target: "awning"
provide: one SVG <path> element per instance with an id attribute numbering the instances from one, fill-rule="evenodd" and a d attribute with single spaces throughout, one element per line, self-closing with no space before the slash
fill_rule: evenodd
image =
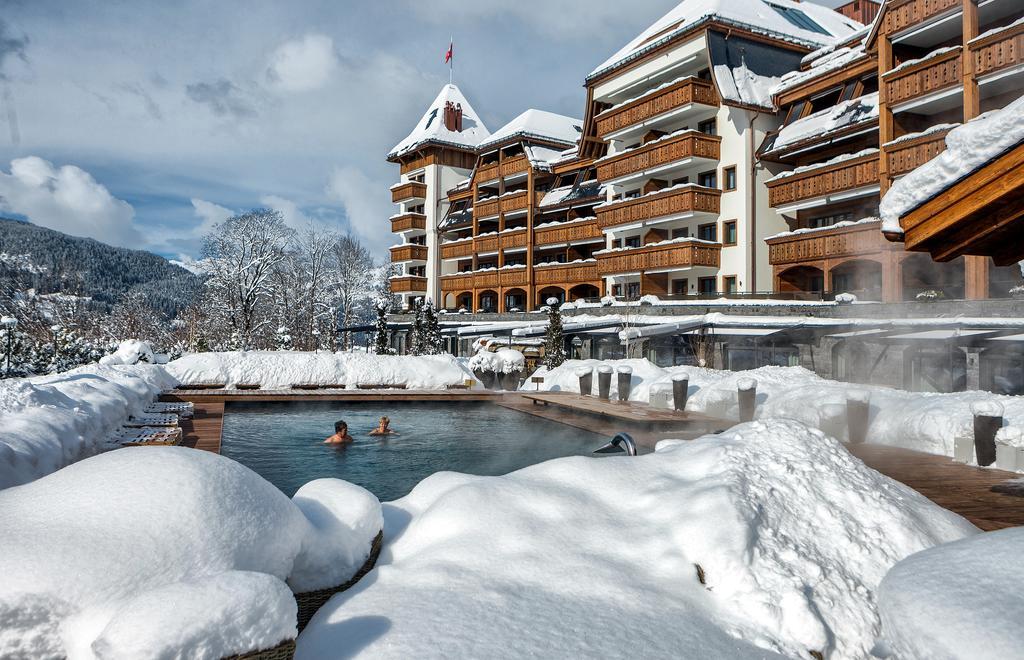
<path id="1" fill-rule="evenodd" d="M 595 320 L 563 323 L 563 334 L 578 334 L 589 330 L 602 328 L 617 327 L 623 324 L 619 318 L 615 320 Z M 529 337 L 545 335 L 547 331 L 548 322 L 534 326 L 513 330 L 512 334 L 516 337 Z"/>
<path id="2" fill-rule="evenodd" d="M 919 331 L 886 336 L 884 340 L 899 342 L 928 341 L 935 341 L 956 342 L 960 340 L 967 342 L 986 338 L 999 332 L 999 330 L 983 329 L 945 328 Z"/>
<path id="3" fill-rule="evenodd" d="M 696 330 L 706 325 L 703 315 L 696 317 L 687 317 L 677 322 L 642 326 L 629 328 L 624 330 L 619 333 L 620 337 L 623 341 L 629 341 L 644 338 L 668 335 L 674 335 L 690 331 Z"/>

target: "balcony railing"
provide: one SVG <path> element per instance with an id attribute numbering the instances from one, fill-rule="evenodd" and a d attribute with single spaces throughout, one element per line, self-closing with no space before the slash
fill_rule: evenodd
<path id="1" fill-rule="evenodd" d="M 529 168 L 529 163 L 525 154 L 503 160 L 500 165 L 500 173 L 502 177 L 507 177 L 526 172 Z"/>
<path id="2" fill-rule="evenodd" d="M 717 161 L 720 156 L 720 147 L 721 137 L 707 135 L 692 130 L 674 137 L 657 140 L 599 162 L 597 170 L 599 180 L 605 182 L 686 159 L 693 158 L 703 158 Z"/>
<path id="3" fill-rule="evenodd" d="M 499 245 L 502 250 L 524 247 L 528 244 L 528 231 L 524 230 L 499 234 Z"/>
<path id="4" fill-rule="evenodd" d="M 899 0 L 890 3 L 886 10 L 882 32 L 889 35 L 899 32 L 934 17 L 962 6 L 962 0 Z"/>
<path id="5" fill-rule="evenodd" d="M 479 273 L 475 273 L 473 279 L 473 284 L 474 288 L 495 288 L 499 287 L 499 272 L 496 270 Z"/>
<path id="6" fill-rule="evenodd" d="M 481 218 L 497 216 L 499 212 L 499 201 L 496 197 L 485 201 L 478 201 L 475 203 L 473 211 L 476 218 Z"/>
<path id="7" fill-rule="evenodd" d="M 528 268 L 524 268 L 504 269 L 498 271 L 500 286 L 504 287 L 519 286 L 526 286 L 529 282 L 529 277 Z"/>
<path id="8" fill-rule="evenodd" d="M 392 262 L 396 263 L 415 260 L 422 261 L 426 261 L 428 252 L 427 247 L 422 245 L 407 244 L 390 248 Z"/>
<path id="9" fill-rule="evenodd" d="M 426 277 L 412 276 L 401 276 L 390 279 L 391 288 L 394 293 L 419 293 L 426 292 L 427 282 Z"/>
<path id="10" fill-rule="evenodd" d="M 498 251 L 499 244 L 498 235 L 492 235 L 488 236 L 475 238 L 474 250 L 479 253 L 489 253 Z"/>
<path id="11" fill-rule="evenodd" d="M 779 207 L 833 194 L 879 184 L 879 155 L 873 152 L 863 156 L 846 160 L 830 165 L 805 171 L 768 182 L 769 202 L 772 207 Z"/>
<path id="12" fill-rule="evenodd" d="M 399 203 L 414 199 L 422 199 L 426 197 L 427 186 L 423 183 L 415 182 L 406 182 L 406 183 L 396 186 L 391 189 L 393 203 Z"/>
<path id="13" fill-rule="evenodd" d="M 535 285 L 572 284 L 584 282 L 594 282 L 600 279 L 596 263 L 585 263 L 581 264 L 564 264 L 548 266 L 536 266 L 534 272 Z"/>
<path id="14" fill-rule="evenodd" d="M 604 236 L 595 219 L 587 221 L 567 223 L 563 226 L 554 226 L 535 229 L 534 240 L 536 245 L 562 244 L 603 238 Z"/>
<path id="15" fill-rule="evenodd" d="M 598 225 L 601 229 L 684 213 L 701 212 L 719 214 L 721 190 L 691 185 L 670 188 L 660 192 L 617 201 L 607 205 L 596 207 Z"/>
<path id="16" fill-rule="evenodd" d="M 491 181 L 498 178 L 499 168 L 499 162 L 493 162 L 481 166 L 477 169 L 476 176 L 476 182 L 481 183 Z"/>
<path id="17" fill-rule="evenodd" d="M 397 233 L 415 230 L 424 231 L 426 224 L 426 218 L 424 214 L 414 213 L 407 213 L 391 218 L 391 227 L 392 233 Z"/>
<path id="18" fill-rule="evenodd" d="M 474 275 L 471 273 L 458 273 L 460 274 L 446 275 L 441 277 L 441 287 L 443 291 L 451 291 L 458 292 L 474 289 Z"/>
<path id="19" fill-rule="evenodd" d="M 600 276 L 645 271 L 649 270 L 680 269 L 696 266 L 719 267 L 720 263 L 721 244 L 695 242 L 668 243 L 597 254 L 597 271 Z"/>
<path id="20" fill-rule="evenodd" d="M 474 250 L 472 240 L 465 240 L 441 245 L 441 259 L 453 259 L 471 257 Z"/>
<path id="21" fill-rule="evenodd" d="M 946 149 L 945 138 L 950 129 L 945 129 L 885 146 L 885 155 L 890 176 L 899 176 L 911 171 L 933 158 Z"/>
<path id="22" fill-rule="evenodd" d="M 1024 22 L 984 38 L 969 43 L 969 55 L 973 60 L 973 69 L 976 76 L 983 76 L 1014 67 L 1024 63 Z"/>
<path id="23" fill-rule="evenodd" d="M 774 265 L 795 265 L 825 259 L 867 256 L 885 251 L 902 251 L 902 244 L 887 242 L 880 230 L 880 222 L 866 222 L 841 227 L 825 228 L 815 231 L 767 239 L 769 247 L 769 264 Z"/>
<path id="24" fill-rule="evenodd" d="M 524 209 L 529 206 L 529 198 L 527 190 L 523 190 L 516 193 L 510 194 L 503 196 L 499 199 L 500 203 L 500 210 L 504 213 L 512 212 Z"/>
<path id="25" fill-rule="evenodd" d="M 883 76 L 883 83 L 886 87 L 888 105 L 893 107 L 914 99 L 962 85 L 962 66 L 961 47 L 957 47 L 933 57 L 928 58 L 904 68 L 887 73 Z"/>
<path id="26" fill-rule="evenodd" d="M 608 135 L 628 127 L 651 119 L 681 107 L 695 103 L 711 106 L 718 106 L 719 99 L 711 82 L 693 78 L 687 78 L 663 89 L 619 106 L 607 110 L 597 115 L 596 122 L 598 135 L 603 139 Z"/>

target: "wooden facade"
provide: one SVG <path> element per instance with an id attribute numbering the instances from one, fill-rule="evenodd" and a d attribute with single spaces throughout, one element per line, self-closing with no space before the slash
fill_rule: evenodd
<path id="1" fill-rule="evenodd" d="M 663 191 L 634 198 L 620 200 L 597 207 L 596 212 L 598 226 L 602 229 L 645 221 L 663 217 L 697 212 L 717 215 L 720 211 L 721 190 L 691 185 L 668 188 Z"/>
<path id="2" fill-rule="evenodd" d="M 695 131 L 690 131 L 675 136 L 663 138 L 599 161 L 597 167 L 598 178 L 602 181 L 610 181 L 688 159 L 699 158 L 719 161 L 721 137 L 708 135 Z"/>
<path id="3" fill-rule="evenodd" d="M 835 194 L 878 185 L 879 179 L 879 157 L 876 152 L 799 172 L 767 182 L 769 202 L 773 207 L 781 207 Z"/>
<path id="4" fill-rule="evenodd" d="M 712 82 L 691 77 L 680 81 L 634 100 L 604 111 L 595 117 L 597 134 L 602 139 L 606 139 L 608 135 L 692 104 L 700 104 L 710 106 L 719 106 L 719 97 Z"/>
<path id="5" fill-rule="evenodd" d="M 958 88 L 963 84 L 963 66 L 962 48 L 958 46 L 951 50 L 899 69 L 887 72 L 882 77 L 882 84 L 885 88 L 887 101 L 890 106 L 896 106 L 933 94 Z"/>
<path id="6" fill-rule="evenodd" d="M 426 293 L 427 281 L 425 277 L 413 276 L 400 276 L 395 277 L 390 280 L 392 291 L 397 294 L 406 293 Z"/>
<path id="7" fill-rule="evenodd" d="M 722 245 L 703 242 L 691 241 L 689 242 L 656 244 L 635 248 L 602 252 L 597 254 L 597 273 L 602 276 L 629 273 L 640 273 L 651 270 L 680 269 L 698 266 L 718 268 L 720 264 L 720 257 Z"/>
<path id="8" fill-rule="evenodd" d="M 415 199 L 425 199 L 427 192 L 427 184 L 411 181 L 392 187 L 392 202 L 396 204 Z"/>
<path id="9" fill-rule="evenodd" d="M 391 218 L 391 229 L 393 233 L 399 233 L 409 231 L 424 231 L 426 226 L 426 215 L 419 213 L 406 213 Z"/>
<path id="10" fill-rule="evenodd" d="M 568 223 L 564 226 L 552 226 L 534 229 L 534 241 L 537 246 L 563 244 L 582 241 L 591 241 L 605 238 L 596 220 Z"/>
<path id="11" fill-rule="evenodd" d="M 390 248 L 391 258 L 393 263 L 412 261 L 425 261 L 427 258 L 427 247 L 424 245 L 404 244 Z"/>
<path id="12" fill-rule="evenodd" d="M 887 162 L 889 175 L 893 177 L 901 176 L 919 167 L 946 149 L 945 138 L 950 129 L 945 129 L 884 146 L 884 157 Z"/>

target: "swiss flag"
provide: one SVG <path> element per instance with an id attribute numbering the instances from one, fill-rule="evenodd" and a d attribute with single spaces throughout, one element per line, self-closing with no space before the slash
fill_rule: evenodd
<path id="1" fill-rule="evenodd" d="M 449 48 L 447 49 L 444 62 L 448 63 L 452 60 L 453 56 L 453 42 L 450 42 Z"/>

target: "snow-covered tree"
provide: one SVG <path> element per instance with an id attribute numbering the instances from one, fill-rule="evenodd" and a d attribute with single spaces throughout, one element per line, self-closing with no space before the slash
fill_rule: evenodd
<path id="1" fill-rule="evenodd" d="M 150 341 L 153 345 L 162 346 L 165 342 L 166 329 L 163 323 L 162 314 L 151 307 L 145 295 L 137 291 L 132 291 L 127 294 L 115 305 L 103 324 L 106 338 L 114 344 L 126 339 L 138 339 Z"/>
<path id="2" fill-rule="evenodd" d="M 374 297 L 374 277 L 376 271 L 372 257 L 367 249 L 355 237 L 344 235 L 337 238 L 333 245 L 334 266 L 336 270 L 336 292 L 338 315 L 341 327 L 350 327 L 364 311 L 369 312 L 369 303 Z M 339 337 L 338 345 L 341 350 L 350 350 L 352 343 L 352 333 L 346 332 Z"/>
<path id="3" fill-rule="evenodd" d="M 286 351 L 293 349 L 292 338 L 289 328 L 286 326 L 280 326 L 276 331 L 274 341 L 276 350 Z"/>
<path id="4" fill-rule="evenodd" d="M 549 322 L 546 330 L 545 339 L 543 364 L 550 369 L 557 367 L 564 363 L 567 358 L 565 350 L 565 346 L 561 314 L 557 300 L 550 299 L 546 308 Z"/>
<path id="5" fill-rule="evenodd" d="M 395 352 L 390 343 L 390 332 L 387 326 L 387 315 L 390 310 L 391 301 L 387 298 L 378 298 L 374 303 L 375 314 L 374 331 L 374 352 L 379 355 L 393 355 Z"/>
<path id="6" fill-rule="evenodd" d="M 416 356 L 423 355 L 425 351 L 424 341 L 425 337 L 424 316 L 424 305 L 421 297 L 414 300 L 413 309 L 413 325 L 409 336 L 408 353 Z"/>
<path id="7" fill-rule="evenodd" d="M 422 314 L 423 318 L 421 330 L 422 334 L 422 339 L 420 343 L 423 354 L 430 355 L 435 355 L 444 353 L 444 342 L 440 330 L 438 316 L 431 300 L 427 299 L 422 307 Z"/>

